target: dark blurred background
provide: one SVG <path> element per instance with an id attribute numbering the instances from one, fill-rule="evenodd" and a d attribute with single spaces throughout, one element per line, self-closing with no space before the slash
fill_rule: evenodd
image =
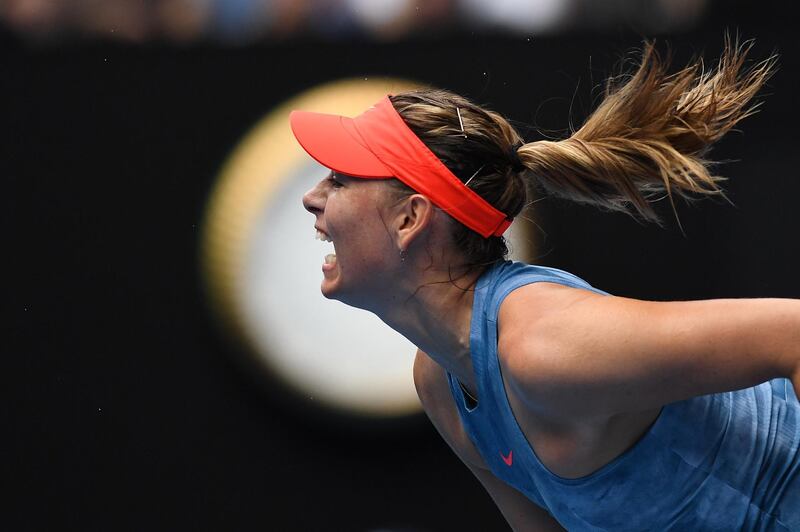
<path id="1" fill-rule="evenodd" d="M 0 165 L 4 279 L 2 370 L 7 394 L 2 403 L 2 508 L 0 526 L 5 530 L 244 530 L 463 531 L 504 530 L 504 521 L 483 490 L 424 419 L 385 430 L 364 430 L 301 412 L 265 393 L 235 361 L 234 348 L 221 334 L 205 301 L 198 265 L 200 227 L 207 197 L 222 163 L 245 132 L 276 105 L 317 84 L 354 75 L 407 77 L 461 92 L 525 125 L 528 141 L 581 123 L 600 95 L 602 82 L 646 36 L 671 49 L 677 67 L 700 55 L 710 62 L 718 57 L 726 30 L 757 40 L 751 56 L 761 60 L 777 50 L 781 69 L 760 96 L 765 105 L 713 151 L 734 205 L 709 200 L 677 205 L 683 232 L 666 204 L 660 206 L 664 228 L 550 199 L 536 203 L 538 262 L 575 272 L 599 288 L 621 295 L 655 300 L 767 296 L 800 297 L 796 158 L 797 86 L 800 43 L 785 4 L 774 1 L 593 1 L 143 0 L 0 0 Z"/>

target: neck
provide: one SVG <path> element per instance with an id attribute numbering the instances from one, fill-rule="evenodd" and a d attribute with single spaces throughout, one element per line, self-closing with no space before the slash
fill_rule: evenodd
<path id="1" fill-rule="evenodd" d="M 481 272 L 472 272 L 452 282 L 447 271 L 428 269 L 420 276 L 412 276 L 398 284 L 402 293 L 383 300 L 398 302 L 392 305 L 372 310 L 389 326 L 400 333 L 457 378 L 473 392 L 476 388 L 470 352 L 470 333 L 475 284 Z"/>

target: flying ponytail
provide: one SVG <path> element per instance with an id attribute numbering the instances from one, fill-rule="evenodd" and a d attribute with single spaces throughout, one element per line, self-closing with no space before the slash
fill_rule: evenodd
<path id="1" fill-rule="evenodd" d="M 710 147 L 741 120 L 755 112 L 760 104 L 750 104 L 753 97 L 774 72 L 777 58 L 773 56 L 745 69 L 745 59 L 753 43 L 739 44 L 726 37 L 724 51 L 716 69 L 706 72 L 700 60 L 673 74 L 667 74 L 668 64 L 660 58 L 652 43 L 645 43 L 639 69 L 624 82 L 612 78 L 607 84 L 605 98 L 580 128 L 568 138 L 560 141 L 540 141 L 524 144 L 516 154 L 534 178 L 552 195 L 613 210 L 637 214 L 649 221 L 660 221 L 649 202 L 666 193 L 675 212 L 674 195 L 690 198 L 697 195 L 724 195 L 718 183 L 725 178 L 713 174 L 705 157 Z"/>

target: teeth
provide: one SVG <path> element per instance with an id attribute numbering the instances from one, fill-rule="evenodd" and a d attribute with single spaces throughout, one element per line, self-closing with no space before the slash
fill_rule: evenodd
<path id="1" fill-rule="evenodd" d="M 336 260 L 336 255 L 334 254 L 327 254 L 324 259 L 326 264 L 331 264 L 335 262 Z"/>
<path id="2" fill-rule="evenodd" d="M 321 232 L 322 231 L 317 230 L 316 233 L 316 239 L 319 240 L 328 242 L 332 242 L 332 240 L 328 236 Z"/>

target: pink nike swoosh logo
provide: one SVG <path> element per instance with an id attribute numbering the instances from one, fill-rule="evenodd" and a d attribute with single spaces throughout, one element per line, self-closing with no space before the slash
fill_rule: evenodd
<path id="1" fill-rule="evenodd" d="M 513 450 L 510 450 L 507 457 L 502 452 L 500 453 L 501 457 L 507 466 L 511 466 L 513 461 Z"/>

